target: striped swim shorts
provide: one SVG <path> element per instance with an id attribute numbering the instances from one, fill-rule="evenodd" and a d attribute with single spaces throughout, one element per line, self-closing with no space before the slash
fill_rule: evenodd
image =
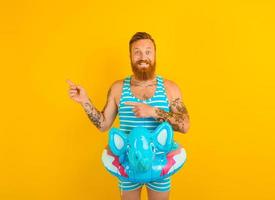
<path id="1" fill-rule="evenodd" d="M 137 183 L 121 180 L 119 178 L 119 186 L 120 190 L 127 191 L 135 190 L 141 187 L 145 184 L 149 189 L 159 192 L 166 192 L 170 190 L 171 184 L 171 177 L 169 177 L 159 180 L 147 183 Z"/>

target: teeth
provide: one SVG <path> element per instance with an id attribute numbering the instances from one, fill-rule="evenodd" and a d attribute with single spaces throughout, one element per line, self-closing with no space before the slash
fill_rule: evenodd
<path id="1" fill-rule="evenodd" d="M 149 65 L 146 63 L 140 63 L 140 65 L 145 66 Z"/>

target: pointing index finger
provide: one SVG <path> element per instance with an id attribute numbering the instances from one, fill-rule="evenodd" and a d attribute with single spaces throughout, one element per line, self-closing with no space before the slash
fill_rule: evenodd
<path id="1" fill-rule="evenodd" d="M 134 106 L 139 104 L 136 102 L 125 102 L 125 106 L 126 105 Z"/>
<path id="2" fill-rule="evenodd" d="M 67 79 L 66 82 L 71 86 L 75 86 L 75 85 L 71 80 Z"/>

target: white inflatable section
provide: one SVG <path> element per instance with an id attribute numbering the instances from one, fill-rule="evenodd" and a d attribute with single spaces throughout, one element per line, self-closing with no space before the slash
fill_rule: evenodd
<path id="1" fill-rule="evenodd" d="M 103 162 L 105 167 L 111 171 L 117 174 L 120 174 L 116 167 L 111 163 L 114 161 L 114 157 L 107 154 L 107 150 L 105 148 L 102 154 L 102 162 Z"/>
<path id="2" fill-rule="evenodd" d="M 167 138 L 167 131 L 168 130 L 164 129 L 160 131 L 157 137 L 157 141 L 162 145 L 164 146 L 166 144 Z"/>
<path id="3" fill-rule="evenodd" d="M 170 173 L 175 170 L 177 169 L 185 162 L 186 158 L 186 153 L 184 149 L 182 147 L 180 153 L 174 156 L 173 159 L 175 160 L 175 164 L 170 168 L 171 169 L 167 172 Z"/>
<path id="4" fill-rule="evenodd" d="M 114 143 L 117 149 L 120 150 L 122 149 L 124 145 L 124 141 L 123 140 L 119 135 L 115 134 L 114 137 Z"/>

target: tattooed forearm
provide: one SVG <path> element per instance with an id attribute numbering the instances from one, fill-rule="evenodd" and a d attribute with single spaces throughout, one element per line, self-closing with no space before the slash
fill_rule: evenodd
<path id="1" fill-rule="evenodd" d="M 167 112 L 163 110 L 158 108 L 156 110 L 155 109 L 157 118 L 156 116 L 157 121 L 162 121 L 160 122 L 166 121 L 170 123 L 175 131 L 186 132 L 188 132 L 187 131 L 189 124 L 189 115 L 187 110 L 185 106 L 182 101 L 178 98 L 171 102 L 171 110 L 173 110 L 174 111 Z"/>
<path id="2" fill-rule="evenodd" d="M 82 104 L 84 109 L 92 123 L 98 128 L 101 129 L 104 127 L 104 120 L 105 122 L 104 112 L 107 106 L 109 97 L 110 95 L 110 88 L 107 95 L 107 102 L 104 107 L 102 111 L 101 112 L 98 110 L 93 106 L 91 101 L 89 97 L 89 100 Z"/>
<path id="3" fill-rule="evenodd" d="M 83 105 L 83 107 L 88 116 L 91 121 L 97 128 L 101 129 L 103 125 L 102 122 L 103 124 L 103 114 L 94 107 L 91 102 L 89 98 L 89 101 L 85 102 Z"/>

